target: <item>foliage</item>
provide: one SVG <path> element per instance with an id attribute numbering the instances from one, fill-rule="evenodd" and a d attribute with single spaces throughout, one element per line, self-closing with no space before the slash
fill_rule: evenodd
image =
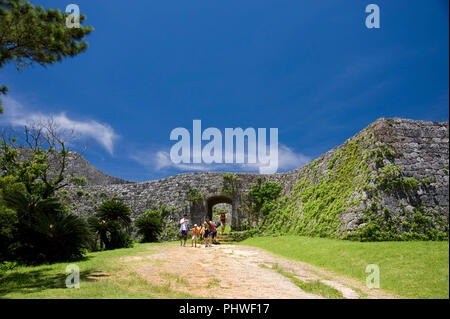
<path id="1" fill-rule="evenodd" d="M 188 200 L 192 202 L 197 202 L 203 200 L 203 196 L 200 190 L 194 188 L 190 188 L 188 194 Z"/>
<path id="2" fill-rule="evenodd" d="M 95 216 L 89 218 L 88 221 L 92 231 L 96 234 L 100 244 L 100 249 L 112 249 L 130 247 L 132 246 L 132 240 L 125 230 L 128 230 L 131 225 L 130 208 L 121 202 L 113 200 L 109 200 L 102 203 L 97 209 Z"/>
<path id="3" fill-rule="evenodd" d="M 414 212 L 404 210 L 397 216 L 379 204 L 382 191 L 391 197 L 414 196 L 420 186 L 424 186 L 434 181 L 432 176 L 419 180 L 412 177 L 405 177 L 403 167 L 392 164 L 396 154 L 390 146 L 376 141 L 371 131 L 367 130 L 356 137 L 349 140 L 335 152 L 331 158 L 324 156 L 305 166 L 298 176 L 298 180 L 292 191 L 269 205 L 261 228 L 263 232 L 282 235 L 292 234 L 369 241 L 392 240 L 448 240 L 448 224 L 442 226 L 443 222 L 438 213 L 420 206 L 420 202 L 413 208 Z M 362 212 L 363 217 L 357 231 L 349 233 L 341 228 L 341 215 L 352 210 L 362 210 L 360 204 L 372 200 L 374 204 Z M 250 208 L 257 211 L 260 201 L 256 200 Z"/>
<path id="4" fill-rule="evenodd" d="M 237 183 L 239 179 L 238 175 L 237 175 L 233 173 L 224 173 L 223 176 L 223 183 L 221 187 L 221 190 L 223 193 L 232 194 L 236 191 L 237 187 L 236 183 Z"/>
<path id="5" fill-rule="evenodd" d="M 11 244 L 12 244 L 14 240 L 14 236 L 17 230 L 17 224 L 18 222 L 17 213 L 13 210 L 7 207 L 2 204 L 0 207 L 0 261 L 9 258 L 9 248 Z"/>
<path id="6" fill-rule="evenodd" d="M 68 152 L 67 144 L 74 144 L 75 137 L 72 131 L 66 131 L 53 122 L 50 118 L 48 121 L 30 126 L 32 127 L 25 126 L 23 134 L 18 135 L 15 131 L 12 138 L 8 131 L 3 131 L 3 135 L 0 138 L 0 168 L 1 176 L 12 176 L 25 185 L 26 191 L 30 194 L 34 194 L 44 199 L 54 196 L 55 192 L 63 188 L 69 184 L 69 180 L 67 174 L 67 167 L 70 156 L 81 156 L 78 154 Z"/>
<path id="7" fill-rule="evenodd" d="M 434 219 L 436 219 L 435 212 L 429 211 L 427 213 L 423 207 L 414 208 L 412 212 L 407 212 L 404 208 L 400 216 L 394 216 L 386 207 L 380 210 L 375 200 L 368 209 L 364 212 L 364 216 L 362 221 L 364 226 L 348 235 L 347 239 L 363 241 L 388 241 L 411 240 L 448 240 L 448 223 L 445 231 L 438 231 Z"/>
<path id="8" fill-rule="evenodd" d="M 366 133 L 345 143 L 336 153 L 332 160 L 332 165 L 322 157 L 315 161 L 306 165 L 299 175 L 298 181 L 294 187 L 293 192 L 280 198 L 277 203 L 277 207 L 271 210 L 265 219 L 262 229 L 265 233 L 307 235 L 325 237 L 341 237 L 339 215 L 348 208 L 358 204 L 360 199 L 352 195 L 362 188 L 368 179 L 368 159 L 367 150 L 373 142 L 370 135 Z M 329 169 L 325 172 L 318 170 L 325 165 Z"/>
<path id="9" fill-rule="evenodd" d="M 135 224 L 137 231 L 142 237 L 142 242 L 156 242 L 161 234 L 163 226 L 162 219 L 162 213 L 161 209 L 157 210 L 148 210 L 144 212 L 142 216 L 141 216 L 136 220 Z"/>
<path id="10" fill-rule="evenodd" d="M 257 224 L 257 222 L 268 215 L 272 212 L 276 210 L 277 206 L 277 202 L 276 201 L 281 194 L 282 186 L 276 182 L 271 181 L 267 181 L 263 183 L 261 178 L 258 178 L 257 183 L 253 184 L 250 189 L 246 196 L 245 200 L 247 208 L 248 213 L 251 219 L 255 220 Z"/>
<path id="11" fill-rule="evenodd" d="M 5 259 L 12 258 L 10 246 L 14 243 L 17 230 L 18 219 L 16 211 L 6 206 L 6 202 L 4 200 L 4 196 L 8 194 L 12 193 L 16 191 L 20 191 L 24 192 L 25 188 L 23 184 L 17 182 L 15 178 L 11 176 L 4 176 L 0 178 L 0 261 Z"/>
<path id="12" fill-rule="evenodd" d="M 68 14 L 60 12 L 59 9 L 45 9 L 40 6 L 35 6 L 27 1 L 21 0 L 0 0 L 0 68 L 9 63 L 15 64 L 18 70 L 28 65 L 35 63 L 43 66 L 60 61 L 66 57 L 72 57 L 86 50 L 89 45 L 82 39 L 94 29 L 90 26 L 81 26 L 78 28 L 67 28 L 65 24 Z M 8 88 L 3 85 L 0 89 L 0 94 L 5 94 Z M 80 14 L 80 24 L 84 21 L 86 17 Z M 0 99 L 0 113 L 2 111 Z"/>
<path id="13" fill-rule="evenodd" d="M 71 176 L 71 178 L 70 179 L 73 184 L 77 186 L 85 186 L 88 182 L 87 178 L 84 176 L 79 177 L 77 176 Z"/>
<path id="14" fill-rule="evenodd" d="M 406 178 L 402 177 L 403 167 L 398 166 L 394 165 L 386 165 L 381 170 L 381 174 L 377 176 L 376 181 L 380 188 L 387 191 L 391 192 L 398 191 L 409 192 L 407 191 L 417 190 L 419 186 L 419 181 L 412 177 L 408 177 Z"/>
<path id="15" fill-rule="evenodd" d="M 78 259 L 82 257 L 84 252 L 90 245 L 91 235 L 87 223 L 81 218 L 75 215 L 68 214 L 56 198 L 52 198 L 42 199 L 34 195 L 17 191 L 4 193 L 4 200 L 9 208 L 13 210 L 17 213 L 17 228 L 12 249 L 15 258 L 26 263 L 34 263 L 53 262 L 67 260 Z"/>

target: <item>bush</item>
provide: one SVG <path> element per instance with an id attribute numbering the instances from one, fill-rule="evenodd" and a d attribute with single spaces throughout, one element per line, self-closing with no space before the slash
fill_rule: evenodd
<path id="1" fill-rule="evenodd" d="M 10 255 L 10 251 L 9 246 L 13 243 L 15 234 L 17 230 L 17 224 L 18 220 L 17 215 L 15 211 L 6 207 L 2 205 L 0 208 L 0 261 L 8 259 L 9 255 Z"/>
<path id="2" fill-rule="evenodd" d="M 96 215 L 88 219 L 88 221 L 92 231 L 97 235 L 97 238 L 100 242 L 100 249 L 106 248 L 107 250 L 119 248 L 126 248 L 132 246 L 132 241 L 130 237 L 125 231 L 131 226 L 130 208 L 120 201 L 111 200 L 105 202 L 98 207 Z"/>
<path id="3" fill-rule="evenodd" d="M 87 224 L 83 219 L 75 215 L 66 213 L 63 207 L 56 198 L 51 198 L 43 200 L 28 194 L 24 194 L 20 192 L 15 192 L 6 195 L 4 199 L 8 206 L 17 213 L 17 233 L 11 246 L 11 252 L 17 260 L 27 263 L 40 263 L 62 261 L 77 259 L 82 257 L 84 252 L 88 248 L 92 237 Z"/>
<path id="4" fill-rule="evenodd" d="M 154 242 L 158 240 L 158 238 L 162 231 L 163 226 L 162 221 L 161 213 L 157 210 L 144 211 L 143 215 L 136 220 L 135 225 L 137 227 L 137 231 L 142 237 L 142 242 Z"/>

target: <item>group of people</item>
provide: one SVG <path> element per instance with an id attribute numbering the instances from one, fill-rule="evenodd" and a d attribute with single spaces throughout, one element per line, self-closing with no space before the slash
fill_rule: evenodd
<path id="1" fill-rule="evenodd" d="M 200 246 L 204 243 L 205 247 L 212 247 L 212 244 L 215 243 L 215 239 L 217 235 L 218 228 L 221 227 L 221 233 L 223 234 L 225 229 L 226 223 L 226 217 L 223 212 L 220 216 L 219 221 L 215 223 L 208 217 L 199 225 L 195 224 L 192 229 L 190 226 L 188 217 L 186 213 L 180 221 L 180 246 L 186 246 L 188 235 L 191 239 L 191 247 L 197 247 L 198 242 Z"/>

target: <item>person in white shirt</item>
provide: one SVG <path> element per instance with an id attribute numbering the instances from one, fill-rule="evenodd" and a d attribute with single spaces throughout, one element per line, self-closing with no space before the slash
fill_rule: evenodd
<path id="1" fill-rule="evenodd" d="M 180 246 L 183 246 L 183 240 L 184 242 L 184 246 L 186 246 L 186 243 L 189 230 L 189 220 L 186 213 L 180 221 Z"/>

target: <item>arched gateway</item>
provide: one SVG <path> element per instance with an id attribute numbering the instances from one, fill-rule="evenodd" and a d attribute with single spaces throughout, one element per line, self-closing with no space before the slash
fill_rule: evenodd
<path id="1" fill-rule="evenodd" d="M 188 214 L 193 224 L 198 224 L 204 221 L 206 217 L 213 218 L 213 208 L 215 205 L 223 203 L 231 205 L 231 220 L 227 220 L 227 224 L 231 225 L 232 229 L 239 229 L 240 224 L 240 219 L 238 215 L 241 205 L 240 197 L 230 194 L 226 193 L 222 193 L 214 193 L 204 196 L 203 200 L 194 202 L 190 206 Z"/>

